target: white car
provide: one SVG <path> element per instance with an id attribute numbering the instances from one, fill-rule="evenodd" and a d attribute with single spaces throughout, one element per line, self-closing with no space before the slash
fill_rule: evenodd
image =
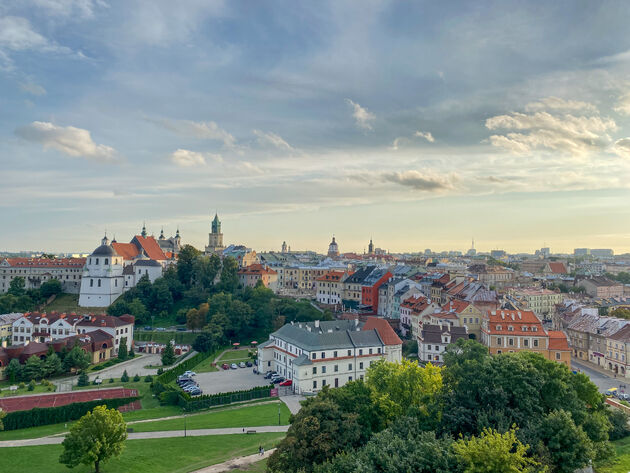
<path id="1" fill-rule="evenodd" d="M 184 376 L 194 376 L 197 374 L 193 371 L 188 370 L 183 373 Z"/>

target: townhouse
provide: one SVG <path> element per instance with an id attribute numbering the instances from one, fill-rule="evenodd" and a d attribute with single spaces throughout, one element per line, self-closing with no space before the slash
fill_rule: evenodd
<path id="1" fill-rule="evenodd" d="M 269 340 L 258 347 L 257 368 L 260 373 L 272 370 L 293 381 L 292 386 L 293 391 L 299 394 L 316 393 L 325 386 L 338 387 L 352 380 L 363 379 L 369 366 L 379 360 L 400 362 L 402 358 L 402 342 L 390 326 L 385 320 L 372 317 L 368 317 L 366 321 L 352 320 L 316 321 L 287 324 L 271 334 Z"/>
<path id="2" fill-rule="evenodd" d="M 488 347 L 490 354 L 510 353 L 524 351 L 529 351 L 542 354 L 545 358 L 565 364 L 570 368 L 571 364 L 571 352 L 566 334 L 560 331 L 549 331 L 544 328 L 541 321 L 533 311 L 509 310 L 496 310 L 487 312 L 484 316 L 481 331 L 481 342 Z"/>
<path id="3" fill-rule="evenodd" d="M 361 305 L 372 314 L 377 314 L 379 309 L 379 288 L 391 278 L 392 278 L 392 274 L 385 268 L 375 268 L 363 281 L 361 285 Z"/>
<path id="4" fill-rule="evenodd" d="M 430 299 L 424 296 L 413 296 L 403 301 L 404 302 L 400 305 L 401 323 L 401 331 L 404 336 L 410 336 L 413 340 L 417 339 L 422 319 L 427 315 L 440 310 L 440 305 L 436 302 L 431 301 Z"/>
<path id="5" fill-rule="evenodd" d="M 239 270 L 238 275 L 240 283 L 245 287 L 255 287 L 260 280 L 264 286 L 274 291 L 275 292 L 277 288 L 278 273 L 267 266 L 260 264 L 252 264 Z"/>
<path id="6" fill-rule="evenodd" d="M 561 303 L 564 297 L 562 293 L 540 288 L 517 288 L 509 291 L 519 308 L 533 311 L 539 317 L 547 319 L 551 319 L 555 310 L 555 306 Z"/>
<path id="7" fill-rule="evenodd" d="M 611 371 L 616 375 L 623 377 L 628 377 L 628 357 L 630 349 L 630 324 L 625 326 L 607 338 L 606 368 Z"/>
<path id="8" fill-rule="evenodd" d="M 595 298 L 621 298 L 624 294 L 624 287 L 622 283 L 614 281 L 602 276 L 581 279 L 578 283 L 578 287 L 583 287 L 588 295 Z"/>
<path id="9" fill-rule="evenodd" d="M 345 286 L 344 281 L 353 274 L 353 272 L 343 271 L 331 271 L 316 279 L 316 299 L 318 303 L 337 306 L 342 304 L 345 294 Z"/>
<path id="10" fill-rule="evenodd" d="M 10 313 L 8 314 L 0 314 L 0 341 L 8 339 L 12 341 L 12 332 L 13 324 L 16 320 L 20 319 L 23 315 L 22 313 Z"/>
<path id="11" fill-rule="evenodd" d="M 443 354 L 447 347 L 452 343 L 456 343 L 459 338 L 468 339 L 467 329 L 463 327 L 452 326 L 448 324 L 424 324 L 421 329 L 417 340 L 418 348 L 418 357 L 419 361 L 429 362 L 435 365 L 439 365 L 443 364 Z"/>

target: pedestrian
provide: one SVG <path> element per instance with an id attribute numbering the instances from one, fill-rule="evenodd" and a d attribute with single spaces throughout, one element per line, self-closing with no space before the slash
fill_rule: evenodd
<path id="1" fill-rule="evenodd" d="M 261 454 L 261 456 L 264 456 L 265 451 L 264 447 L 262 447 Z"/>
<path id="2" fill-rule="evenodd" d="M 242 430 L 244 434 L 245 430 L 245 429 L 243 428 Z"/>
<path id="3" fill-rule="evenodd" d="M 262 447 L 263 446 L 259 445 L 259 455 L 262 456 Z"/>

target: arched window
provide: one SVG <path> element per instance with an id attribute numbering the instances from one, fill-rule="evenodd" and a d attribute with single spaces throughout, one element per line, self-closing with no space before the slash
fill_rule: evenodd
<path id="1" fill-rule="evenodd" d="M 94 285 L 94 280 L 92 279 L 90 279 L 90 287 L 93 287 Z"/>
<path id="2" fill-rule="evenodd" d="M 101 281 L 99 278 L 98 283 L 98 287 L 101 287 Z"/>
<path id="3" fill-rule="evenodd" d="M 105 258 L 104 263 L 104 265 L 108 265 L 108 258 Z"/>
<path id="4" fill-rule="evenodd" d="M 99 258 L 96 258 L 95 264 L 98 265 L 99 263 Z"/>

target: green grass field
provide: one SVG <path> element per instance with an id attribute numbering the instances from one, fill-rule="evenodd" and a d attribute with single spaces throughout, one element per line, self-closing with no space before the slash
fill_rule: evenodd
<path id="1" fill-rule="evenodd" d="M 252 464 L 249 467 L 245 467 L 241 469 L 231 470 L 229 470 L 233 473 L 265 473 L 266 466 L 267 460 L 263 460 Z"/>
<path id="2" fill-rule="evenodd" d="M 53 311 L 69 313 L 74 312 L 78 314 L 90 314 L 88 313 L 100 314 L 105 312 L 107 308 L 97 307 L 92 308 L 88 307 L 80 307 L 78 304 L 79 294 L 61 294 L 56 297 L 54 301 L 44 307 L 44 311 L 49 313 Z"/>
<path id="3" fill-rule="evenodd" d="M 136 473 L 140 471 L 149 471 L 153 473 L 186 473 L 236 457 L 257 453 L 259 444 L 271 449 L 285 434 L 268 433 L 266 434 L 234 435 L 140 440 L 128 440 L 120 458 L 111 460 L 101 466 L 103 473 Z M 0 471 L 15 473 L 90 473 L 94 468 L 82 465 L 71 470 L 57 461 L 62 449 L 60 445 L 51 446 L 22 447 L 6 448 L 0 450 Z"/>
<path id="4" fill-rule="evenodd" d="M 184 424 L 188 430 L 218 428 L 278 425 L 278 407 L 280 407 L 280 420 L 282 425 L 287 425 L 289 420 L 290 412 L 284 403 L 280 402 L 272 403 L 218 411 L 187 415 L 185 419 L 181 418 L 158 421 L 136 423 L 130 426 L 136 432 L 148 432 L 170 430 L 184 430 Z"/>
<path id="5" fill-rule="evenodd" d="M 174 339 L 176 343 L 180 343 L 192 345 L 199 333 L 185 332 L 171 332 L 145 331 L 137 327 L 134 330 L 134 341 L 152 341 L 160 343 L 166 343 Z"/>
<path id="6" fill-rule="evenodd" d="M 245 349 L 240 349 L 238 350 L 230 350 L 225 352 L 217 361 L 217 363 L 221 364 L 225 362 L 232 363 L 232 362 L 249 361 L 253 361 L 253 359 L 248 356 L 249 350 Z"/>
<path id="7" fill-rule="evenodd" d="M 48 386 L 44 386 L 40 384 L 36 384 L 33 391 L 28 391 L 28 385 L 15 391 L 11 391 L 7 389 L 0 391 L 0 397 L 12 397 L 26 395 L 34 394 L 49 393 L 54 392 L 54 388 L 51 390 L 49 390 Z"/>
<path id="8" fill-rule="evenodd" d="M 610 465 L 598 466 L 596 468 L 597 473 L 626 473 L 630 472 L 630 436 L 613 442 L 612 443 L 615 448 L 617 456 L 615 460 Z"/>

